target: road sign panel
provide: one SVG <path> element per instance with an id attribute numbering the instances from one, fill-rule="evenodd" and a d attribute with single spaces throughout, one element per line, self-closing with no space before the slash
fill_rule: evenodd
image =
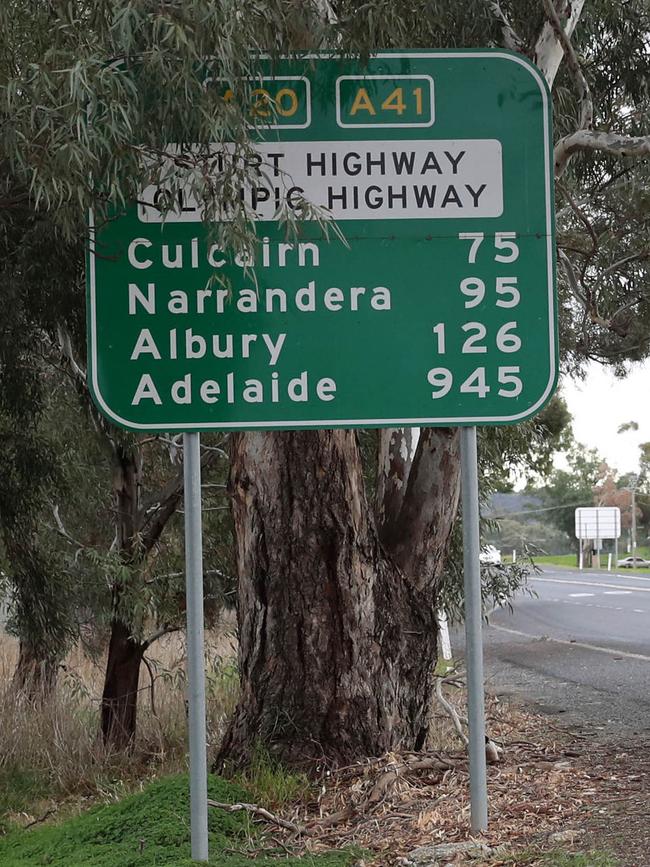
<path id="1" fill-rule="evenodd" d="M 136 204 L 95 232 L 88 270 L 89 363 L 91 390 L 100 408 L 114 423 L 137 430 L 261 429 L 512 423 L 536 413 L 553 394 L 557 372 L 550 97 L 539 72 L 521 56 L 500 51 L 416 52 L 378 54 L 366 65 L 330 56 L 281 62 L 259 82 L 251 112 L 264 122 L 252 128 L 257 156 L 251 179 L 238 191 L 254 222 L 258 243 L 251 258 L 218 249 L 201 218 L 201 206 L 183 193 L 177 210 L 162 215 L 159 206 L 167 191 L 145 187 Z M 300 209 L 306 201 L 331 213 L 346 241 L 326 236 L 317 219 L 301 220 L 297 240 L 288 241 L 277 219 L 280 209 Z M 211 146 L 215 174 L 226 171 L 235 146 L 227 142 Z M 228 82 L 214 82 L 228 99 Z M 275 107 L 266 123 L 269 99 Z M 218 218 L 232 218 L 225 206 Z"/>
<path id="2" fill-rule="evenodd" d="M 575 532 L 576 538 L 585 540 L 614 539 L 620 538 L 621 532 L 621 513 L 619 507 L 580 507 L 575 510 Z"/>

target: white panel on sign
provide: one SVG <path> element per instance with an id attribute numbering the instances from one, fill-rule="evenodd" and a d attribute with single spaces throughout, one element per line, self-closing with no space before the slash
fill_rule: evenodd
<path id="1" fill-rule="evenodd" d="M 619 507 L 583 507 L 575 509 L 575 534 L 577 539 L 618 539 L 621 534 L 621 516 Z"/>
<path id="2" fill-rule="evenodd" d="M 259 157 L 257 180 L 233 191 L 234 198 L 245 203 L 251 219 L 276 220 L 285 208 L 300 210 L 304 202 L 324 210 L 335 220 L 494 218 L 503 214 L 502 146 L 496 139 L 470 140 L 352 141 L 259 142 L 252 145 Z M 163 189 L 148 185 L 139 196 L 138 217 L 144 223 L 197 222 L 201 220 L 201 209 L 189 191 L 183 194 L 179 208 L 163 215 L 158 207 L 168 193 Z M 214 177 L 232 175 L 232 160 L 244 161 L 245 157 L 230 143 L 213 146 L 209 159 Z M 225 208 L 220 219 L 229 220 L 229 212 Z"/>

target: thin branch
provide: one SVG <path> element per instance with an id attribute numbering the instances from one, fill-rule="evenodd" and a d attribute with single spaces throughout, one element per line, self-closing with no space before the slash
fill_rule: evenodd
<path id="1" fill-rule="evenodd" d="M 560 191 L 568 201 L 571 209 L 586 228 L 591 238 L 592 244 L 592 250 L 584 254 L 586 257 L 581 270 L 581 279 L 584 286 L 585 275 L 590 262 L 598 251 L 599 243 L 597 236 L 590 221 L 574 200 L 566 187 L 558 181 L 557 186 Z"/>
<path id="2" fill-rule="evenodd" d="M 526 43 L 518 35 L 501 7 L 499 0 L 484 0 L 493 15 L 501 25 L 502 29 L 503 45 L 507 48 L 516 52 L 523 52 Z"/>
<path id="3" fill-rule="evenodd" d="M 213 511 L 229 511 L 231 506 L 220 506 L 218 507 L 202 507 L 202 513 L 205 513 Z M 178 514 L 183 515 L 185 514 L 185 510 L 180 508 L 176 510 Z"/>
<path id="4" fill-rule="evenodd" d="M 184 471 L 182 466 L 179 471 L 167 484 L 164 488 L 155 495 L 149 498 L 140 510 L 140 530 L 142 537 L 142 549 L 145 554 L 152 549 L 160 537 L 167 523 L 173 514 L 182 510 L 177 509 L 183 497 L 184 481 Z M 212 466 L 217 458 L 213 451 L 206 450 L 201 459 L 201 470 L 204 471 Z"/>
<path id="5" fill-rule="evenodd" d="M 86 546 L 74 538 L 66 529 L 60 516 L 58 504 L 52 506 L 52 510 L 59 534 L 69 542 L 80 550 L 84 549 Z"/>
<path id="6" fill-rule="evenodd" d="M 598 239 L 591 223 L 579 206 L 575 201 L 567 189 L 562 183 L 558 182 L 556 185 L 559 190 L 566 199 L 571 209 L 586 228 L 592 240 L 592 249 L 590 257 L 597 251 L 599 244 Z"/>
<path id="7" fill-rule="evenodd" d="M 229 457 L 227 452 L 223 449 L 219 447 L 215 446 L 205 446 L 201 443 L 201 451 L 210 452 L 216 453 L 223 457 L 227 459 Z"/>
<path id="8" fill-rule="evenodd" d="M 645 299 L 638 297 L 633 299 L 629 302 L 625 304 L 618 308 L 612 316 L 612 320 L 614 320 L 620 315 L 626 311 L 641 303 Z"/>
<path id="9" fill-rule="evenodd" d="M 34 826 L 43 822 L 51 816 L 57 813 L 57 807 L 47 809 L 44 814 L 37 818 L 29 822 L 23 826 L 26 829 L 30 828 Z"/>
<path id="10" fill-rule="evenodd" d="M 158 720 L 158 716 L 156 711 L 154 690 L 155 686 L 155 678 L 151 664 L 143 653 L 142 658 L 150 677 L 150 703 L 153 716 Z"/>
<path id="11" fill-rule="evenodd" d="M 590 129 L 593 124 L 593 101 L 589 85 L 585 77 L 570 39 L 564 29 L 552 0 L 543 0 L 544 9 L 554 33 L 560 44 L 566 57 L 567 63 L 572 74 L 577 87 L 580 103 L 580 129 Z"/>
<path id="12" fill-rule="evenodd" d="M 180 571 L 176 572 L 172 572 L 158 575 L 144 579 L 144 583 L 147 585 L 160 581 L 181 577 L 185 575 L 185 571 Z M 216 575 L 224 577 L 223 571 L 219 569 L 214 568 L 212 569 L 203 569 L 203 576 Z"/>
<path id="13" fill-rule="evenodd" d="M 576 297 L 582 305 L 586 317 L 583 321 L 583 330 L 586 339 L 586 318 L 593 324 L 601 326 L 601 327 L 611 331 L 621 337 L 627 337 L 628 333 L 627 329 L 615 323 L 615 319 L 625 308 L 619 309 L 615 315 L 608 319 L 602 317 L 593 301 L 592 293 L 585 289 L 584 294 L 580 287 L 573 266 L 563 250 L 559 249 L 558 253 L 563 265 L 571 289 Z"/>
<path id="14" fill-rule="evenodd" d="M 625 265 L 634 261 L 642 261 L 650 258 L 650 252 L 646 251 L 641 251 L 641 252 L 627 256 L 615 262 L 603 271 L 598 280 L 598 283 L 600 283 L 609 276 L 619 270 Z"/>
<path id="15" fill-rule="evenodd" d="M 443 696 L 442 689 L 443 678 L 435 677 L 435 696 L 437 700 L 450 717 L 457 733 L 466 748 L 469 746 L 469 741 L 463 730 L 460 718 L 456 710 L 447 699 Z"/>
<path id="16" fill-rule="evenodd" d="M 145 651 L 158 640 L 166 635 L 181 631 L 181 626 L 173 626 L 167 625 L 162 627 L 147 639 L 142 642 Z"/>
<path id="17" fill-rule="evenodd" d="M 229 804 L 207 799 L 208 806 L 220 809 L 230 813 L 234 813 L 243 811 L 263 819 L 268 822 L 275 824 L 298 835 L 305 836 L 309 830 L 305 827 L 279 817 L 267 810 L 254 804 L 243 803 Z"/>
<path id="18" fill-rule="evenodd" d="M 631 166 L 626 166 L 610 175 L 608 173 L 595 189 L 594 193 L 602 192 L 620 179 L 625 177 L 631 173 Z"/>
<path id="19" fill-rule="evenodd" d="M 63 354 L 67 360 L 71 370 L 77 379 L 86 387 L 87 377 L 86 372 L 77 362 L 75 358 L 70 335 L 66 328 L 62 325 L 57 325 L 57 336 L 60 348 Z"/>
<path id="20" fill-rule="evenodd" d="M 589 307 L 588 301 L 581 288 L 571 262 L 569 258 L 562 249 L 558 249 L 559 258 L 562 262 L 570 287 L 573 293 L 580 302 L 585 310 Z"/>
<path id="21" fill-rule="evenodd" d="M 156 440 L 176 449 L 182 451 L 183 447 L 182 434 L 172 438 L 166 437 L 162 435 L 155 437 Z M 201 452 L 215 452 L 227 459 L 229 457 L 227 452 L 219 446 L 207 446 L 201 443 Z M 150 438 L 146 441 L 149 441 L 155 438 Z"/>
<path id="22" fill-rule="evenodd" d="M 420 771 L 432 770 L 441 772 L 450 770 L 454 767 L 453 763 L 441 759 L 437 756 L 429 756 L 415 759 L 399 764 L 391 763 L 379 777 L 373 786 L 365 802 L 365 807 L 373 807 L 383 800 L 392 787 L 401 779 L 413 773 Z"/>

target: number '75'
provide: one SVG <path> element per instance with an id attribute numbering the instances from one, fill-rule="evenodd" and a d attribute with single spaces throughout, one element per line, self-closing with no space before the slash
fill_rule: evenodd
<path id="1" fill-rule="evenodd" d="M 517 236 L 517 232 L 497 232 L 494 236 L 494 249 L 498 251 L 504 251 L 495 253 L 494 258 L 495 261 L 505 263 L 511 263 L 517 260 L 519 256 L 519 248 L 515 240 Z M 468 264 L 475 264 L 478 251 L 485 238 L 485 234 L 481 232 L 463 232 L 458 235 L 460 240 L 469 240 L 471 243 L 468 255 Z"/>

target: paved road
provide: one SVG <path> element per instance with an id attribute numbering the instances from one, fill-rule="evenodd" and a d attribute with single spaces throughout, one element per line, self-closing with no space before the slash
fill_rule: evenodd
<path id="1" fill-rule="evenodd" d="M 561 724 L 584 727 L 595 731 L 650 735 L 650 575 L 631 575 L 626 572 L 598 573 L 549 567 L 529 583 L 538 598 L 521 595 L 515 600 L 513 613 L 500 609 L 492 613 L 484 637 L 487 687 L 498 693 L 518 696 L 541 711 L 561 716 Z"/>

